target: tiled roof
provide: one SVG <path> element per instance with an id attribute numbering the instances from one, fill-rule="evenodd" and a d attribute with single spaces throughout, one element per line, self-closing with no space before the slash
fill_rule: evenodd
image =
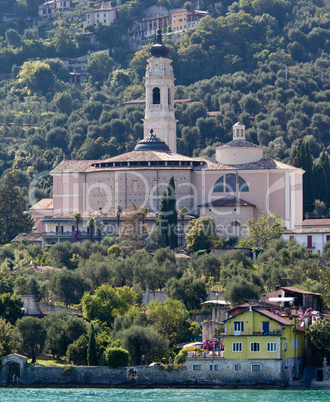
<path id="1" fill-rule="evenodd" d="M 305 290 L 304 290 L 294 287 L 282 287 L 280 288 L 286 291 L 293 292 L 301 294 L 303 294 L 318 295 L 320 294 L 312 292 Z"/>
<path id="2" fill-rule="evenodd" d="M 41 200 L 30 208 L 30 210 L 47 209 L 53 209 L 53 199 L 41 199 Z"/>
<path id="3" fill-rule="evenodd" d="M 293 323 L 286 319 L 282 317 L 272 313 L 269 311 L 265 309 L 254 307 L 253 306 L 253 310 L 254 310 L 265 316 L 266 316 L 279 323 L 283 325 L 294 325 Z"/>
<path id="4" fill-rule="evenodd" d="M 242 147 L 247 148 L 245 147 L 252 148 L 250 147 L 257 148 L 261 148 L 261 147 L 253 143 L 246 140 L 233 140 L 216 148 L 221 148 L 238 147 Z"/>
<path id="5" fill-rule="evenodd" d="M 34 296 L 28 295 L 21 296 L 21 297 L 23 301 L 23 307 L 25 311 L 25 314 L 26 316 L 43 317 L 43 315 L 36 301 Z"/>
<path id="6" fill-rule="evenodd" d="M 98 160 L 94 160 L 96 161 L 90 160 L 64 160 L 52 170 L 50 174 L 63 173 L 65 172 L 70 173 L 75 173 L 83 172 L 88 168 L 89 168 L 92 163 L 101 162 Z"/>
<path id="7" fill-rule="evenodd" d="M 21 240 L 25 240 L 31 242 L 42 242 L 42 234 L 40 233 L 19 233 L 12 241 L 11 239 L 11 243 L 17 243 L 21 241 Z"/>
<path id="8" fill-rule="evenodd" d="M 144 151 L 134 151 L 126 153 L 101 161 L 104 163 L 119 162 L 124 162 L 147 161 L 202 161 L 200 162 L 206 161 L 202 158 L 194 158 L 179 154 L 171 152 Z"/>
<path id="9" fill-rule="evenodd" d="M 281 233 L 283 234 L 293 234 L 291 235 L 298 234 L 311 234 L 316 233 L 314 234 L 321 233 L 330 234 L 330 226 L 328 227 L 324 227 L 312 228 L 314 227 L 307 228 L 309 227 L 303 228 L 298 228 L 291 230 L 286 230 Z"/>
<path id="10" fill-rule="evenodd" d="M 207 207 L 211 206 L 215 207 L 232 206 L 250 206 L 255 207 L 255 205 L 247 201 L 238 198 L 234 196 L 227 196 L 215 200 L 205 204 L 199 205 L 197 206 L 200 207 Z"/>
<path id="11" fill-rule="evenodd" d="M 329 226 L 330 228 L 330 219 L 307 219 L 309 220 L 305 220 L 300 224 L 303 226 Z"/>
<path id="12" fill-rule="evenodd" d="M 256 170 L 273 170 L 271 169 L 280 170 L 301 170 L 294 167 L 272 159 L 264 158 L 256 162 L 241 164 L 223 165 L 225 164 L 218 163 L 213 159 L 209 159 L 205 158 L 207 163 L 206 167 L 197 168 L 197 170 Z"/>

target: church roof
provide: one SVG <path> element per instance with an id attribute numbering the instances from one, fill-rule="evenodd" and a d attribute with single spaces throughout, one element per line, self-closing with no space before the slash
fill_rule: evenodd
<path id="1" fill-rule="evenodd" d="M 200 207 L 216 207 L 235 206 L 250 206 L 255 207 L 255 205 L 249 202 L 236 197 L 237 196 L 226 196 L 217 199 L 205 204 L 199 205 L 197 206 Z"/>
<path id="2" fill-rule="evenodd" d="M 153 151 L 170 152 L 170 150 L 168 146 L 164 141 L 157 137 L 153 134 L 153 130 L 151 128 L 149 136 L 140 141 L 139 142 L 134 149 L 136 151 Z"/>
<path id="3" fill-rule="evenodd" d="M 221 148 L 238 147 L 259 148 L 263 148 L 253 143 L 246 140 L 233 140 L 216 148 Z"/>
<path id="4" fill-rule="evenodd" d="M 267 158 L 263 158 L 256 162 L 247 163 L 243 164 L 225 164 L 217 163 L 215 159 L 206 159 L 207 166 L 199 167 L 198 166 L 197 170 L 252 170 L 302 170 L 286 164 L 272 159 Z"/>
<path id="5" fill-rule="evenodd" d="M 157 29 L 156 43 L 150 47 L 150 51 L 153 57 L 162 57 L 166 58 L 168 53 L 169 53 L 169 48 L 162 43 L 162 36 L 161 29 Z"/>
<path id="6" fill-rule="evenodd" d="M 50 199 L 42 199 L 32 207 L 30 209 L 36 210 L 41 209 L 53 209 L 53 200 L 52 198 Z"/>

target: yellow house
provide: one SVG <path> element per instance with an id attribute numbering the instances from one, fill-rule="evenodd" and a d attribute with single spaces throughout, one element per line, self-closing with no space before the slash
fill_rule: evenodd
<path id="1" fill-rule="evenodd" d="M 284 359 L 286 367 L 299 367 L 302 359 L 305 355 L 307 344 L 304 335 L 304 331 L 299 329 L 295 317 L 288 319 L 270 312 L 262 308 L 251 306 L 225 320 L 225 359 Z"/>

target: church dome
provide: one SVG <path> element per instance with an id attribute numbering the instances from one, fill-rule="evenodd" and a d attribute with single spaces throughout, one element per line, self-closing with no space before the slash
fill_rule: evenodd
<path id="1" fill-rule="evenodd" d="M 140 141 L 139 142 L 134 149 L 136 151 L 149 151 L 166 152 L 170 152 L 170 150 L 168 146 L 165 142 L 158 138 L 153 134 L 153 130 L 151 128 L 149 136 Z"/>
<path id="2" fill-rule="evenodd" d="M 166 58 L 168 53 L 169 53 L 169 48 L 162 43 L 162 36 L 161 29 L 158 29 L 157 31 L 156 42 L 155 44 L 151 46 L 149 50 L 154 57 L 162 57 Z"/>

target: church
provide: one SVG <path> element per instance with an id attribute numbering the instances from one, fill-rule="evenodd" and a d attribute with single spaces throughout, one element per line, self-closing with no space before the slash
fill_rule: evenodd
<path id="1" fill-rule="evenodd" d="M 162 42 L 162 32 L 158 31 L 156 43 L 150 47 L 151 56 L 148 60 L 145 77 L 145 95 L 144 138 L 136 146 L 133 151 L 103 160 L 64 160 L 50 172 L 53 179 L 53 199 L 43 199 L 29 209 L 36 223 L 36 231 L 42 233 L 43 245 L 72 239 L 72 233 L 75 229 L 74 216 L 79 211 L 81 215 L 81 239 L 88 238 L 87 221 L 92 217 L 103 223 L 103 235 L 115 235 L 121 218 L 132 205 L 147 208 L 146 225 L 150 231 L 156 221 L 162 197 L 171 177 L 175 179 L 177 209 L 186 211 L 182 218 L 182 225 L 195 217 L 206 216 L 214 218 L 220 236 L 244 236 L 247 219 L 256 218 L 263 211 L 275 211 L 283 218 L 287 229 L 293 229 L 303 218 L 302 191 L 303 170 L 263 156 L 263 148 L 246 140 L 245 135 L 245 126 L 238 121 L 233 127 L 232 141 L 217 147 L 214 158 L 187 157 L 176 152 L 176 123 L 174 107 L 174 74 L 168 54 L 169 50 Z"/>

